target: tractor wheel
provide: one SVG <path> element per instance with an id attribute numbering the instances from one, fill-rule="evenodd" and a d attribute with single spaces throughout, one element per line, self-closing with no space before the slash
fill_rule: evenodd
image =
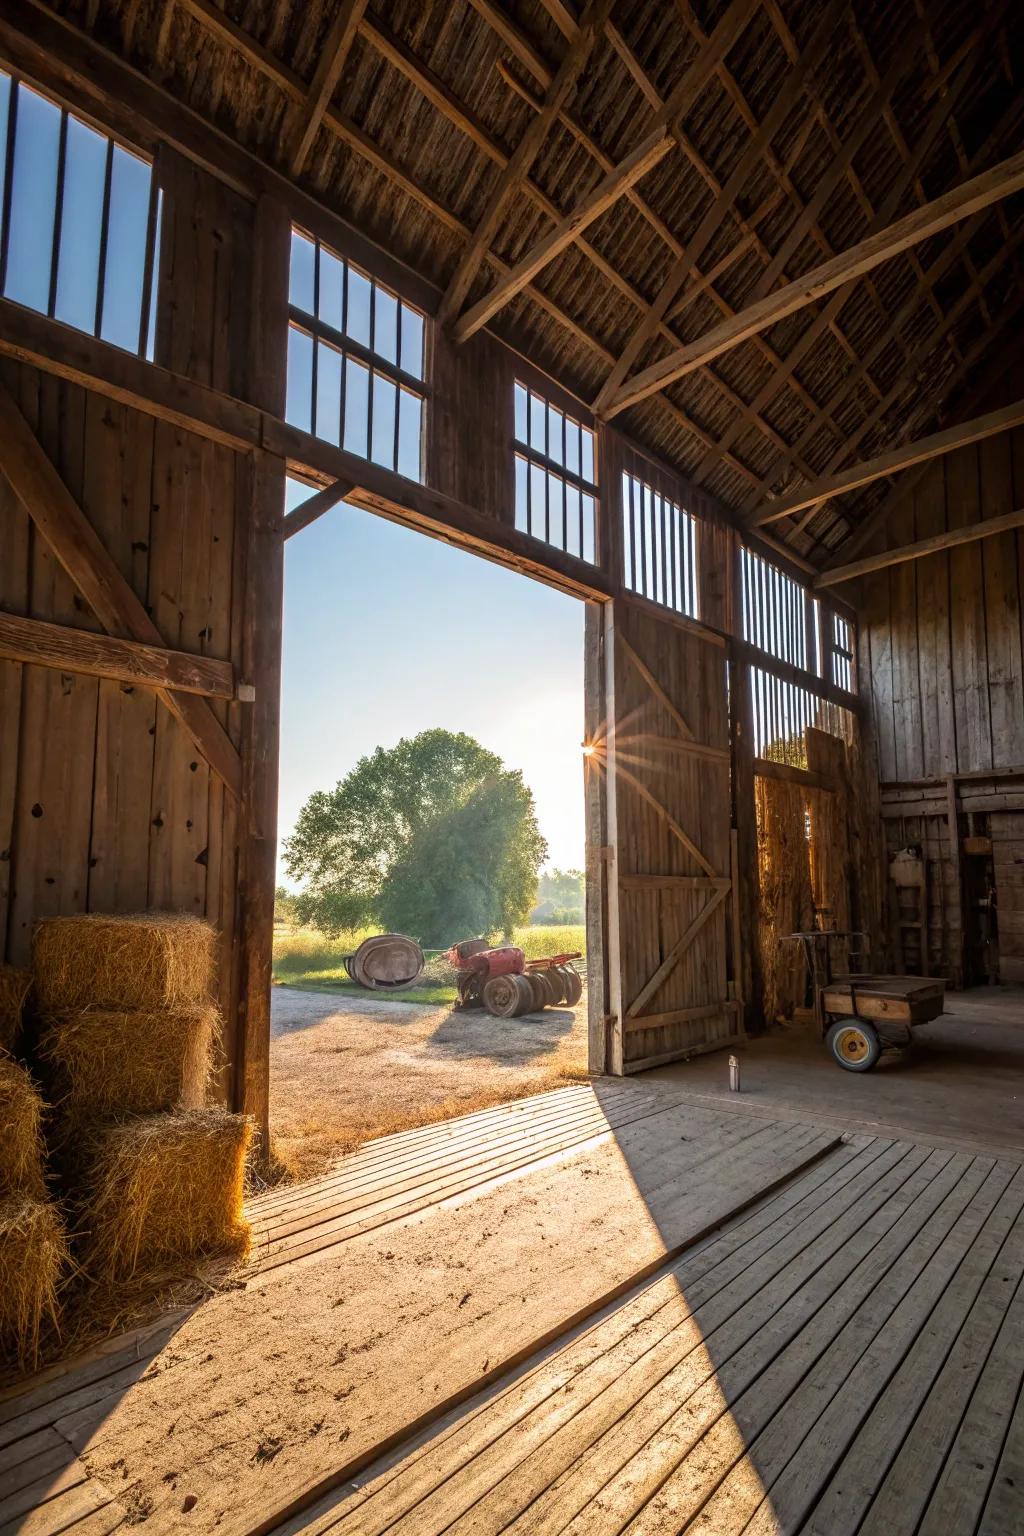
<path id="1" fill-rule="evenodd" d="M 582 980 L 574 966 L 568 963 L 558 968 L 563 980 L 563 992 L 565 1004 L 570 1007 L 575 1007 L 581 999 L 583 988 Z"/>
<path id="2" fill-rule="evenodd" d="M 489 978 L 483 989 L 483 1001 L 489 1012 L 496 1017 L 507 1018 L 519 1016 L 529 1011 L 533 1002 L 533 991 L 527 979 L 516 973 Z"/>
<path id="3" fill-rule="evenodd" d="M 843 1019 L 832 1024 L 827 1031 L 826 1040 L 831 1053 L 838 1064 L 848 1071 L 865 1072 L 874 1067 L 881 1053 L 881 1044 L 877 1033 L 871 1025 L 859 1019 Z"/>
<path id="4" fill-rule="evenodd" d="M 480 977 L 474 972 L 463 972 L 458 974 L 456 984 L 458 999 L 456 1006 L 463 1010 L 481 1006 L 482 1000 L 481 994 Z"/>
<path id="5" fill-rule="evenodd" d="M 541 979 L 547 991 L 549 1005 L 555 1007 L 559 1006 L 563 999 L 563 990 L 562 979 L 556 968 L 549 968 L 536 973 Z"/>
<path id="6" fill-rule="evenodd" d="M 532 1006 L 530 1011 L 540 1011 L 548 1004 L 548 992 L 543 977 L 540 973 L 526 973 L 526 978 L 531 987 L 532 997 Z"/>

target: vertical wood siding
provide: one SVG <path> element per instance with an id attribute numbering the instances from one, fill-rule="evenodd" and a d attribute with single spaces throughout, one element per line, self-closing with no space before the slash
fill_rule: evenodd
<path id="1" fill-rule="evenodd" d="M 28 960 L 34 921 L 46 915 L 87 911 L 182 910 L 211 918 L 222 934 L 219 990 L 226 1031 L 218 1079 L 222 1097 L 231 1098 L 236 1026 L 235 901 L 239 817 L 234 799 L 207 767 L 186 732 L 147 688 L 0 660 L 0 957 L 20 964 Z M 242 533 L 247 525 L 250 475 L 247 461 L 232 451 L 24 365 L 4 363 L 0 375 L 126 579 L 146 604 L 169 648 L 241 663 Z M 172 155 L 161 155 L 159 171 L 165 191 L 157 360 L 201 382 L 238 393 L 244 378 L 252 210 L 228 190 Z M 6 484 L 0 477 L 0 610 L 94 630 L 99 624 Z M 213 699 L 211 706 L 238 746 L 243 705 Z"/>

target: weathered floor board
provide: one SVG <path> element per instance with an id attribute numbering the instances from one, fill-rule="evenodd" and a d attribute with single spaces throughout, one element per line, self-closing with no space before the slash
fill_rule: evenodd
<path id="1" fill-rule="evenodd" d="M 318 1182 L 267 1193 L 252 1204 L 258 1247 L 243 1286 L 89 1358 L 43 1374 L 19 1393 L 0 1397 L 0 1450 L 26 1464 L 15 1491 L 41 1484 L 62 1466 L 61 1446 L 104 1488 L 113 1484 L 134 1517 L 145 1511 L 149 1529 L 174 1528 L 190 1496 L 189 1527 L 222 1533 L 249 1530 L 301 1499 L 312 1485 L 332 1483 L 536 1353 L 771 1190 L 819 1163 L 841 1165 L 856 1153 L 826 1129 L 677 1105 L 673 1095 L 632 1085 L 598 1084 L 575 1087 L 370 1144 Z"/>
<path id="2" fill-rule="evenodd" d="M 860 1137 L 664 1272 L 498 1394 L 467 1405 L 463 1412 L 280 1527 L 278 1536 L 483 1536 L 654 1535 L 692 1530 L 704 1536 L 867 1533 L 890 1536 L 999 1536 L 1023 1528 L 1024 1485 L 1020 1484 L 1024 1355 L 1024 1171 L 1015 1162 Z"/>
<path id="3" fill-rule="evenodd" d="M 1024 1441 L 1024 1172 L 1016 1161 L 864 1134 L 840 1140 L 821 1128 L 685 1102 L 641 1085 L 582 1085 L 370 1143 L 319 1181 L 269 1192 L 252 1203 L 258 1253 L 245 1287 L 37 1378 L 18 1393 L 0 1393 L 0 1533 L 91 1536 L 140 1519 L 161 1533 L 187 1527 L 223 1536 L 275 1529 L 281 1536 L 652 1536 L 689 1530 L 707 1536 L 883 1536 L 1008 1536 L 1021 1530 Z"/>

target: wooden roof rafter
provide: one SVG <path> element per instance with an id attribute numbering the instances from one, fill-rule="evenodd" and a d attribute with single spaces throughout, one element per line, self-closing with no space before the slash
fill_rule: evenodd
<path id="1" fill-rule="evenodd" d="M 585 229 L 610 208 L 663 159 L 675 142 L 671 127 L 691 106 L 724 56 L 750 20 L 760 0 L 733 0 L 703 49 L 699 50 L 681 79 L 676 83 L 648 133 L 582 199 L 580 203 L 516 262 L 511 276 L 497 285 L 462 316 L 454 328 L 456 340 L 465 340 L 486 324 L 562 251 L 574 244 Z"/>
<path id="2" fill-rule="evenodd" d="M 451 123 L 460 129 L 502 170 L 510 158 L 487 130 L 420 58 L 389 32 L 372 12 L 367 11 L 359 25 L 359 34 L 396 69 Z M 177 0 L 183 8 L 298 102 L 304 98 L 306 88 L 300 76 L 234 23 L 210 0 Z M 437 217 L 451 232 L 468 239 L 469 229 L 396 164 L 358 125 L 328 106 L 322 124 Z M 550 83 L 553 74 L 491 0 L 480 0 L 475 8 L 498 27 L 501 37 L 521 61 L 529 60 L 540 81 Z M 789 456 L 788 445 L 763 417 L 750 413 L 746 404 L 712 368 L 706 372 L 717 391 L 778 449 L 798 472 L 812 473 L 811 466 Z M 705 291 L 726 319 L 736 313 L 714 289 L 714 279 L 744 253 L 753 236 L 747 236 L 709 273 L 696 273 L 687 295 L 692 299 Z M 530 298 L 607 362 L 614 361 L 607 349 L 531 283 L 528 287 Z M 624 298 L 642 309 L 646 301 L 585 238 L 577 246 Z M 688 413 L 666 398 L 661 405 L 684 430 L 709 450 L 716 444 Z M 607 171 L 615 164 L 564 108 L 559 119 Z M 630 198 L 674 253 L 681 254 L 684 248 L 633 188 Z M 767 489 L 759 475 L 730 453 L 723 461 L 763 496 Z M 522 188 L 554 222 L 562 215 L 539 187 L 526 177 Z M 643 72 L 620 34 L 609 24 L 609 39 L 618 38 L 617 51 L 631 60 L 633 79 Z M 750 216 L 753 225 L 777 203 L 775 193 Z M 771 367 L 780 365 L 778 355 L 758 338 L 759 347 Z M 511 269 L 491 251 L 485 259 L 503 276 Z M 676 334 L 664 325 L 661 332 L 672 345 L 679 343 Z M 812 397 L 796 385 L 808 408 L 818 408 Z M 666 105 L 648 81 L 647 97 Z M 524 95 L 524 88 L 506 75 L 512 88 Z M 705 166 L 705 176 L 715 179 Z"/>
<path id="3" fill-rule="evenodd" d="M 371 0 L 345 70 L 347 104 L 326 103 L 314 161 L 286 199 L 297 222 L 329 230 L 332 201 L 354 226 L 350 250 L 374 262 L 363 235 L 388 248 L 409 270 L 409 292 L 429 313 L 469 247 L 493 186 L 542 108 L 558 63 L 576 35 L 585 0 L 457 0 L 458 18 L 436 0 L 418 8 Z M 973 333 L 959 315 L 996 313 L 1007 295 L 993 215 L 980 213 L 961 229 L 896 259 L 877 283 L 887 305 L 881 326 L 871 277 L 856 278 L 847 293 L 806 345 L 801 322 L 779 327 L 642 404 L 630 422 L 630 436 L 742 511 L 825 473 L 835 454 L 828 437 L 860 441 L 862 455 L 926 430 L 924 390 L 939 402 Z M 825 174 L 838 190 L 823 223 L 811 220 L 794 262 L 813 266 L 815 246 L 848 250 L 875 207 L 880 217 L 893 175 L 917 195 L 947 188 L 1010 94 L 1002 74 L 1009 50 L 985 72 L 975 56 L 985 20 L 957 2 L 925 38 L 920 66 L 882 110 L 871 153 L 837 166 L 837 146 L 882 80 L 870 54 L 889 67 L 884 0 L 867 0 L 837 44 L 837 69 L 804 94 L 804 106 L 765 155 L 749 191 L 680 295 L 692 318 L 680 327 L 675 303 L 658 332 L 662 352 L 717 324 L 735 315 L 789 233 Z M 610 218 L 546 277 L 530 284 L 499 328 L 503 338 L 589 398 L 619 336 L 629 334 L 633 306 L 641 316 L 670 259 L 686 249 L 710 191 L 713 200 L 800 53 L 782 12 L 791 12 L 802 41 L 821 13 L 786 0 L 758 0 L 755 25 L 721 58 L 675 143 L 685 157 L 628 189 L 629 204 L 656 234 L 656 247 L 634 217 Z M 302 33 L 294 0 L 257 22 L 261 42 L 230 39 L 238 0 L 175 0 L 178 16 L 204 4 L 216 19 L 206 25 L 242 57 L 222 63 L 196 32 L 161 25 L 167 7 L 132 7 L 132 0 L 107 0 L 85 10 L 85 24 L 118 53 L 137 18 L 133 64 L 209 119 L 234 120 L 236 141 L 253 149 L 272 179 L 286 160 L 289 127 L 309 96 L 310 47 L 328 34 L 341 0 L 312 0 Z M 642 135 L 632 91 L 655 117 L 699 45 L 704 17 L 709 29 L 728 12 L 728 0 L 717 0 L 709 12 L 684 0 L 640 0 L 604 27 L 600 70 L 588 69 L 586 91 L 556 119 L 573 137 L 575 185 L 590 186 L 593 173 L 574 145 L 599 158 L 625 134 Z M 847 518 L 842 504 L 808 509 L 777 524 L 803 553 L 809 538 L 827 558 Z M 545 144 L 524 192 L 545 217 L 563 217 L 559 158 L 567 141 L 560 133 Z M 480 260 L 501 280 L 538 225 L 523 197 Z M 901 390 L 896 374 L 911 374 L 927 347 L 928 376 Z M 870 486 L 849 505 L 854 520 L 878 501 Z M 931 107 L 945 111 L 939 138 L 931 135 Z M 681 35 L 675 15 L 687 24 L 679 63 L 669 63 Z M 31 0 L 43 13 L 63 9 L 63 0 Z M 485 162 L 455 139 L 465 131 Z M 915 0 L 919 12 L 939 15 L 930 0 Z M 440 112 L 425 111 L 405 80 Z M 259 76 L 245 66 L 262 47 Z M 931 148 L 918 157 L 921 136 L 931 136 Z M 529 104 L 530 118 L 505 90 Z M 1020 35 L 1012 14 L 1007 35 Z"/>
<path id="4" fill-rule="evenodd" d="M 951 99 L 937 102 L 932 108 L 913 152 L 887 193 L 869 230 L 869 234 L 882 230 L 895 213 L 906 193 L 930 155 L 952 105 L 966 89 L 974 71 L 974 59 L 969 55 L 961 64 L 951 88 Z M 840 286 L 817 312 L 811 322 L 789 349 L 781 365 L 756 393 L 751 403 L 753 408 L 763 410 L 768 408 L 782 389 L 796 382 L 796 370 L 806 359 L 827 330 L 830 320 L 850 300 L 855 288 L 855 280 Z M 742 423 L 735 423 L 721 435 L 718 445 L 708 453 L 695 472 L 697 483 L 705 483 L 724 454 L 731 449 L 742 428 Z M 1002 141 L 1002 134 L 996 131 L 986 142 L 985 150 L 975 157 L 975 165 L 984 164 L 988 154 L 995 153 Z M 845 432 L 839 431 L 836 435 L 841 443 L 845 438 Z"/>
<path id="5" fill-rule="evenodd" d="M 853 455 L 866 435 L 882 422 L 886 414 L 900 403 L 902 397 L 915 390 L 917 378 L 931 371 L 941 379 L 941 373 L 931 368 L 932 354 L 946 342 L 970 307 L 976 302 L 981 309 L 980 297 L 992 276 L 1003 266 L 1007 256 L 1018 249 L 1024 239 L 1024 229 L 1013 234 L 1009 248 L 997 251 L 969 287 L 945 315 L 941 325 L 928 333 L 909 356 L 909 367 L 899 375 L 886 395 L 864 419 L 860 426 L 830 458 L 823 469 L 823 474 L 831 474 Z M 800 535 L 817 515 L 822 503 L 814 503 L 804 511 L 790 531 Z M 958 347 L 955 353 L 954 372 L 958 377 L 968 354 Z M 912 423 L 907 422 L 896 433 L 897 444 L 903 439 Z M 991 330 L 992 318 L 985 308 L 981 312 Z"/>
<path id="6" fill-rule="evenodd" d="M 454 319 L 460 312 L 478 271 L 498 230 L 504 211 L 525 180 L 545 138 L 560 116 L 575 88 L 579 77 L 606 25 L 614 0 L 587 0 L 587 4 L 561 63 L 548 85 L 545 98 L 501 174 L 478 224 L 450 282 L 436 317 L 443 324 Z"/>

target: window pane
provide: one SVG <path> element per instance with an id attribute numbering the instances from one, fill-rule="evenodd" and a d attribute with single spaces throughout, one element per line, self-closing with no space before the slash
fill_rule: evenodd
<path id="1" fill-rule="evenodd" d="M 368 408 L 369 374 L 365 366 L 347 357 L 345 375 L 344 448 L 365 458 L 368 457 Z"/>
<path id="2" fill-rule="evenodd" d="M 6 297 L 44 312 L 48 309 L 61 111 L 22 84 L 17 95 L 17 123 L 10 213 Z"/>
<path id="3" fill-rule="evenodd" d="M 100 333 L 103 339 L 133 351 L 138 351 L 150 191 L 150 166 L 136 156 L 114 146 L 106 257 L 103 287 L 103 313 Z"/>
<path id="4" fill-rule="evenodd" d="M 547 412 L 545 401 L 531 392 L 529 399 L 530 407 L 530 446 L 543 454 L 547 452 L 546 439 Z"/>
<path id="5" fill-rule="evenodd" d="M 314 290 L 315 248 L 314 243 L 293 229 L 292 232 L 289 289 L 289 302 L 312 316 L 314 312 Z"/>
<path id="6" fill-rule="evenodd" d="M 562 413 L 549 405 L 548 410 L 548 456 L 560 465 L 564 464 L 562 437 L 564 417 Z"/>
<path id="7" fill-rule="evenodd" d="M 410 479 L 419 481 L 422 475 L 421 460 L 421 435 L 422 399 L 410 391 L 402 389 L 399 396 L 399 427 L 398 472 Z"/>
<path id="8" fill-rule="evenodd" d="M 318 307 L 318 317 L 339 332 L 343 331 L 343 295 L 344 263 L 321 245 L 319 252 L 320 267 L 319 274 Z"/>
<path id="9" fill-rule="evenodd" d="M 528 443 L 527 409 L 527 390 L 517 382 L 514 387 L 514 431 L 516 440 L 522 443 Z"/>
<path id="10" fill-rule="evenodd" d="M 566 427 L 566 468 L 572 473 L 580 475 L 580 429 L 579 424 L 571 420 L 567 420 Z"/>
<path id="11" fill-rule="evenodd" d="M 530 522 L 529 531 L 532 535 L 541 539 L 545 539 L 546 473 L 541 466 L 531 463 L 530 468 Z"/>
<path id="12" fill-rule="evenodd" d="M 393 364 L 397 362 L 397 344 L 398 302 L 395 297 L 378 286 L 374 291 L 375 316 L 374 321 L 374 352 Z"/>
<path id="13" fill-rule="evenodd" d="M 346 331 L 349 336 L 366 347 L 370 346 L 371 329 L 370 325 L 371 285 L 369 281 L 353 268 L 348 268 L 348 308 L 346 320 Z"/>
<path id="14" fill-rule="evenodd" d="M 315 432 L 317 436 L 337 445 L 340 441 L 341 385 L 343 360 L 341 352 L 321 339 L 316 349 L 317 361 L 317 387 Z"/>
<path id="15" fill-rule="evenodd" d="M 527 461 L 519 455 L 515 456 L 515 527 L 521 531 L 529 531 L 528 505 Z"/>
<path id="16" fill-rule="evenodd" d="M 580 492 L 577 487 L 567 484 L 565 489 L 566 511 L 566 540 L 565 547 L 568 552 L 578 556 L 582 554 L 580 535 L 580 519 L 581 497 Z"/>
<path id="17" fill-rule="evenodd" d="M 548 483 L 548 542 L 560 548 L 565 548 L 565 517 L 564 482 L 561 478 L 549 472 L 547 477 Z"/>
<path id="18" fill-rule="evenodd" d="M 290 325 L 288 339 L 288 356 L 286 402 L 286 421 L 306 431 L 311 430 L 313 345 L 311 336 Z"/>
<path id="19" fill-rule="evenodd" d="M 393 469 L 395 463 L 396 387 L 390 380 L 376 372 L 373 377 L 373 400 L 371 458 L 377 463 Z"/>
<path id="20" fill-rule="evenodd" d="M 595 557 L 595 498 L 590 495 L 583 495 L 584 531 L 584 541 L 582 553 L 582 557 L 593 564 Z"/>
<path id="21" fill-rule="evenodd" d="M 581 428 L 582 440 L 582 464 L 581 471 L 582 477 L 591 483 L 595 483 L 594 448 L 594 434 L 590 429 Z"/>
<path id="22" fill-rule="evenodd" d="M 155 357 L 155 337 L 157 312 L 158 276 L 161 242 L 163 195 L 162 189 L 158 189 L 153 234 L 153 260 L 148 329 L 145 354 L 148 360 L 153 361 Z"/>
<path id="23" fill-rule="evenodd" d="M 2 203 L 5 187 L 6 165 L 6 149 L 11 91 L 11 81 L 8 75 L 0 71 L 0 207 Z"/>
<path id="24" fill-rule="evenodd" d="M 108 140 L 72 117 L 68 119 L 64 189 L 55 312 L 57 319 L 91 333 L 95 330 L 104 183 Z"/>
<path id="25" fill-rule="evenodd" d="M 422 315 L 402 303 L 401 308 L 401 350 L 400 365 L 405 372 L 417 378 L 423 378 L 423 354 L 424 324 Z"/>

